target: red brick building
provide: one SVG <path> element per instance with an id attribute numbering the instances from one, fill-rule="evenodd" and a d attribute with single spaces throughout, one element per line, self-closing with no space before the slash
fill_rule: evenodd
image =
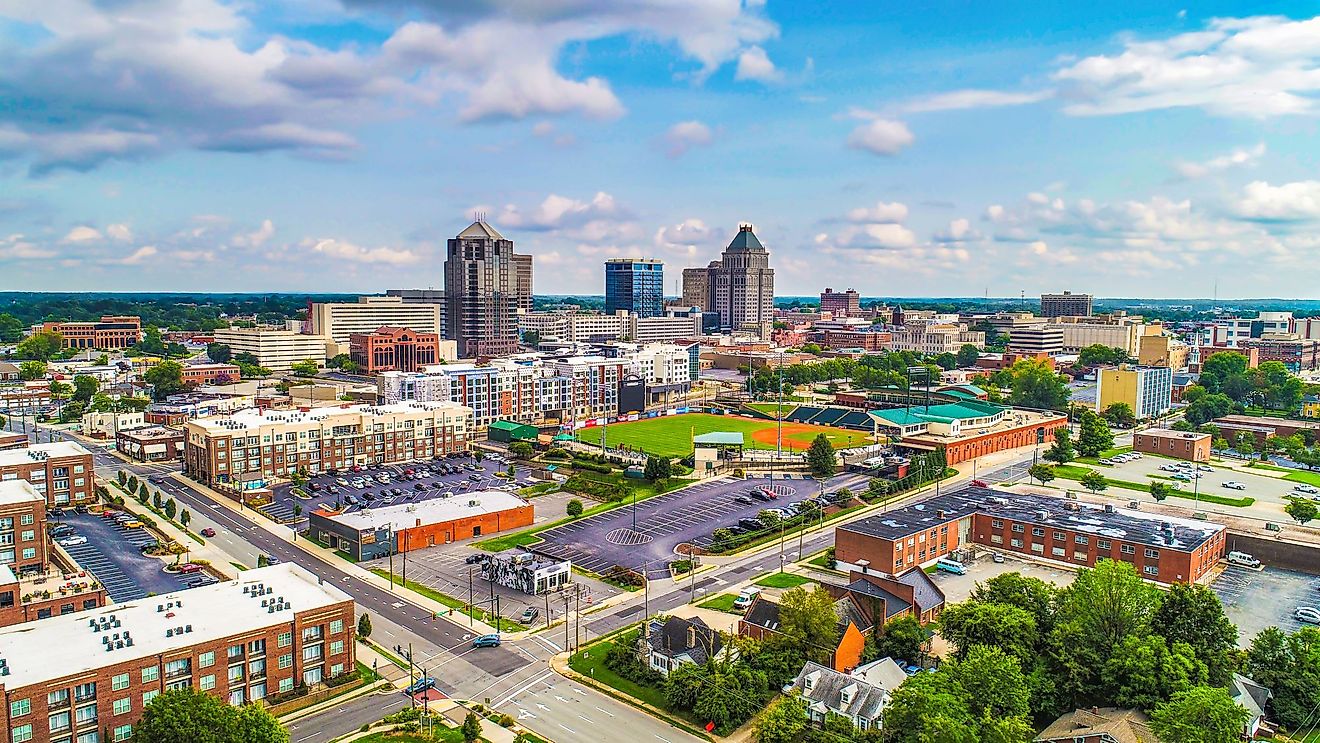
<path id="1" fill-rule="evenodd" d="M 141 319 L 136 316 L 103 316 L 99 322 L 79 322 L 45 323 L 41 325 L 41 331 L 58 333 L 62 336 L 64 348 L 113 350 L 129 348 L 141 341 Z"/>
<path id="2" fill-rule="evenodd" d="M 232 364 L 210 363 L 184 366 L 181 373 L 182 383 L 194 386 L 220 384 L 238 381 L 240 377 L 240 370 L 238 366 Z"/>
<path id="3" fill-rule="evenodd" d="M 457 493 L 453 498 L 434 498 L 417 503 L 373 508 L 367 513 L 360 511 L 341 513 L 319 509 L 309 513 L 309 534 L 315 539 L 363 560 L 479 537 L 532 525 L 534 518 L 534 507 L 524 499 L 503 491 L 488 490 L 469 493 Z"/>
<path id="4" fill-rule="evenodd" d="M 1179 431 L 1168 429 L 1149 429 L 1134 434 L 1133 447 L 1135 451 L 1160 455 L 1197 462 L 1209 462 L 1213 437 L 1209 434 Z"/>
<path id="5" fill-rule="evenodd" d="M 122 741 L 129 740 L 145 706 L 159 693 L 173 688 L 198 688 L 234 705 L 291 696 L 301 689 L 312 690 L 355 668 L 354 606 L 350 596 L 296 565 L 284 564 L 242 573 L 239 580 L 0 629 L 0 694 L 0 739 L 44 743 L 73 740 Z"/>
<path id="6" fill-rule="evenodd" d="M 986 488 L 971 487 L 838 527 L 835 536 L 836 556 L 840 569 L 866 567 L 868 571 L 898 573 L 929 564 L 956 551 L 961 544 L 972 543 L 1080 567 L 1092 567 L 1102 558 L 1132 562 L 1144 579 L 1162 583 L 1195 582 L 1206 578 L 1212 566 L 1226 554 L 1226 527 L 1215 523 L 1081 503 L 1068 499 L 992 491 Z"/>
<path id="7" fill-rule="evenodd" d="M 44 496 L 49 507 L 91 502 L 95 499 L 93 458 L 91 452 L 78 444 L 68 441 L 36 444 L 23 448 L 0 451 L 0 481 L 19 479 L 29 481 L 36 491 Z"/>
<path id="8" fill-rule="evenodd" d="M 862 331 L 827 330 L 823 335 L 821 345 L 830 349 L 853 348 L 859 348 L 869 351 L 879 351 L 889 348 L 893 341 L 893 334 L 887 331 L 866 332 Z"/>
<path id="9" fill-rule="evenodd" d="M 441 360 L 439 349 L 440 338 L 437 333 L 416 331 L 408 328 L 384 326 L 371 333 L 355 333 L 350 335 L 350 358 L 361 367 L 362 372 L 371 375 L 386 371 L 416 372 L 423 366 L 436 364 Z"/>

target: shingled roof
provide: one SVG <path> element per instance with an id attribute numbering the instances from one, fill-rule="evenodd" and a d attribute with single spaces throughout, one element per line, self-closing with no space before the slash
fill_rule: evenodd
<path id="1" fill-rule="evenodd" d="M 1079 738 L 1094 736 L 1106 736 L 1117 743 L 1160 743 L 1149 727 L 1149 718 L 1140 710 L 1110 707 L 1085 709 L 1079 709 L 1061 716 L 1033 739 L 1038 743 L 1058 741 L 1069 743 Z"/>

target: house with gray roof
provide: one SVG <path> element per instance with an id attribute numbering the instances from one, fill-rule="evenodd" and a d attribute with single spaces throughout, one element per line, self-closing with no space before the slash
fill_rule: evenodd
<path id="1" fill-rule="evenodd" d="M 800 692 L 806 704 L 810 722 L 823 726 L 830 713 L 848 718 L 858 730 L 879 729 L 882 725 L 883 713 L 894 691 L 908 678 L 891 658 L 885 658 L 860 668 L 850 674 L 839 672 L 815 662 L 807 662 L 791 685 L 791 689 Z"/>
<path id="2" fill-rule="evenodd" d="M 724 646 L 719 634 L 698 617 L 687 619 L 669 617 L 662 622 L 659 618 L 648 620 L 645 635 L 640 644 L 641 661 L 666 677 L 674 668 L 686 663 L 702 664 L 719 654 Z"/>
<path id="3" fill-rule="evenodd" d="M 1249 739 L 1272 736 L 1276 728 L 1266 721 L 1265 709 L 1272 696 L 1271 690 L 1240 674 L 1233 673 L 1228 689 L 1234 702 L 1248 711 L 1249 716 L 1244 728 L 1244 736 Z"/>

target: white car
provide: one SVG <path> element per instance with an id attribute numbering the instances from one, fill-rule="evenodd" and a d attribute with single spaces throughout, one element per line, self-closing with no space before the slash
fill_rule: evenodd
<path id="1" fill-rule="evenodd" d="M 1237 490 L 1246 490 L 1246 485 L 1240 482 L 1234 481 L 1226 481 L 1221 483 L 1222 487 Z"/>
<path id="2" fill-rule="evenodd" d="M 1172 472 L 1176 472 L 1179 468 L 1173 465 L 1169 464 L 1164 464 L 1159 467 L 1160 471 Z"/>
<path id="3" fill-rule="evenodd" d="M 79 546 L 87 543 L 88 541 L 86 537 L 80 535 L 76 535 L 57 540 L 58 544 L 65 547 Z"/>
<path id="4" fill-rule="evenodd" d="M 1295 619 L 1302 622 L 1314 624 L 1320 624 L 1320 610 L 1313 607 L 1302 606 L 1295 609 L 1294 614 Z"/>
<path id="5" fill-rule="evenodd" d="M 1207 465 L 1202 464 L 1197 466 L 1198 471 L 1205 472 L 1212 472 L 1213 468 Z"/>
<path id="6" fill-rule="evenodd" d="M 1305 484 L 1294 485 L 1293 490 L 1303 493 L 1312 494 L 1320 493 L 1320 490 L 1313 486 Z"/>

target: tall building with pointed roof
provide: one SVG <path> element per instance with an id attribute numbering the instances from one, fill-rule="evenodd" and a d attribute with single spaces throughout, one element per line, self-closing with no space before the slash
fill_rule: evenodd
<path id="1" fill-rule="evenodd" d="M 445 336 L 457 342 L 459 355 L 464 358 L 505 356 L 517 352 L 517 309 L 520 297 L 518 257 L 514 256 L 514 243 L 480 218 L 448 241 L 444 272 Z M 526 283 L 530 284 L 530 260 L 525 267 Z"/>
<path id="2" fill-rule="evenodd" d="M 751 330 L 768 338 L 773 319 L 774 285 L 774 270 L 769 267 L 769 253 L 756 236 L 750 224 L 741 224 L 738 232 L 722 254 L 721 260 L 712 262 L 706 268 L 685 268 L 683 272 L 683 300 L 685 304 L 701 306 L 706 310 L 718 313 L 722 330 Z"/>

